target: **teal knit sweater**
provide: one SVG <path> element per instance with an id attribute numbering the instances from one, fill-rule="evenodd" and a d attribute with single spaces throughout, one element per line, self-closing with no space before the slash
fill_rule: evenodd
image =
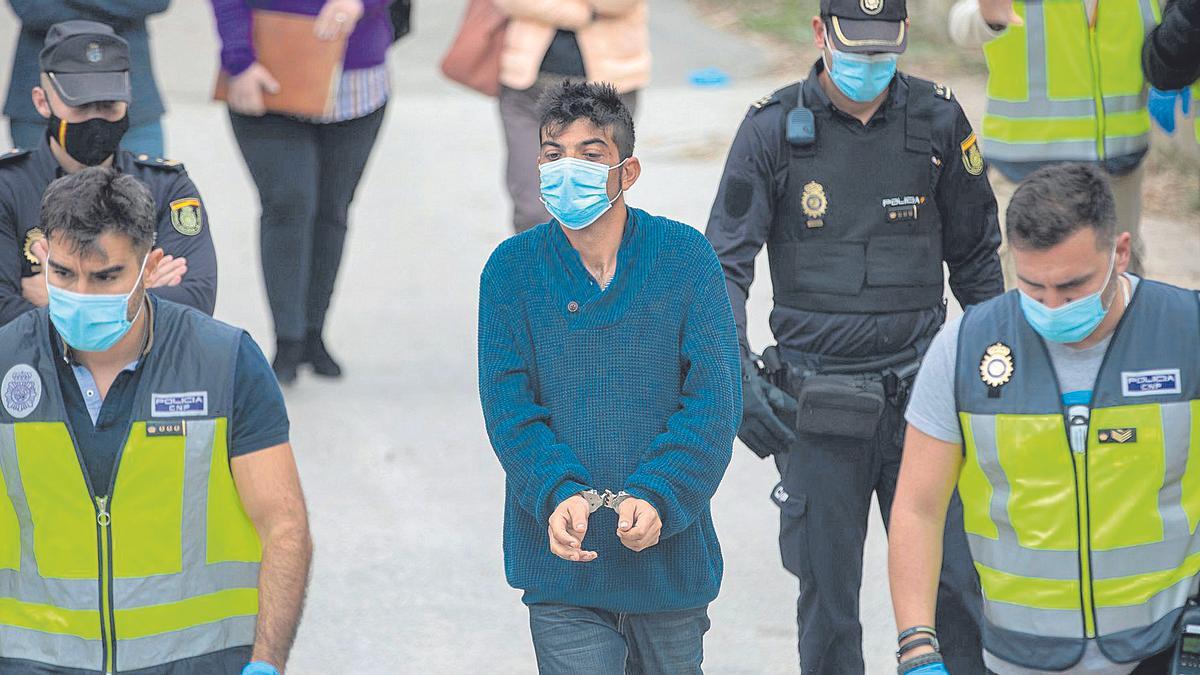
<path id="1" fill-rule="evenodd" d="M 741 412 L 740 366 L 737 336 L 721 266 L 704 236 L 685 225 L 630 208 L 615 275 L 606 291 L 600 289 L 555 221 L 506 240 L 494 253 L 482 273 L 479 318 L 479 371 L 481 400 L 489 436 L 508 479 L 504 521 L 505 568 L 509 584 L 524 591 L 525 603 L 560 603 L 628 613 L 660 612 L 704 606 L 718 594 L 723 564 L 708 505 L 727 467 Z M 558 558 L 549 551 L 547 520 L 558 503 L 584 489 L 623 490 L 654 505 L 664 523 L 660 543 L 639 553 L 626 549 L 616 535 L 616 513 L 604 507 L 591 516 L 583 547 L 600 555 L 593 563 L 573 563 Z"/>

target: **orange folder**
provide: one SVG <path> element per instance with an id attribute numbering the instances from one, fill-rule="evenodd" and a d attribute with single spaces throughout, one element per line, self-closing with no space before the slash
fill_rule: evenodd
<path id="1" fill-rule="evenodd" d="M 264 94 L 264 103 L 269 112 L 312 118 L 320 118 L 332 110 L 341 74 L 346 45 L 346 37 L 333 41 L 320 41 L 314 33 L 315 17 L 290 13 L 264 10 L 253 10 L 253 43 L 258 63 L 267 69 L 280 85 L 279 94 Z M 221 69 L 213 95 L 214 100 L 226 101 L 229 75 Z"/>

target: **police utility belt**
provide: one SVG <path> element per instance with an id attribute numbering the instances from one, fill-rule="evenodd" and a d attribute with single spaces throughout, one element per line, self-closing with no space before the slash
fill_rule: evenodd
<path id="1" fill-rule="evenodd" d="M 759 363 L 759 374 L 776 386 L 792 394 L 797 401 L 796 429 L 799 433 L 867 439 L 874 439 L 879 422 L 888 403 L 901 407 L 906 403 L 913 379 L 920 366 L 920 349 L 913 347 L 891 356 L 868 361 L 814 356 L 811 362 L 819 365 L 798 365 L 785 361 L 777 345 L 764 350 Z M 810 361 L 803 358 L 794 360 Z"/>

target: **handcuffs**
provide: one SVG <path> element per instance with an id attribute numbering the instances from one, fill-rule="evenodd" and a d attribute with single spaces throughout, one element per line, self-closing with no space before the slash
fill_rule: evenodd
<path id="1" fill-rule="evenodd" d="M 602 493 L 594 489 L 589 489 L 577 493 L 587 501 L 589 509 L 589 514 L 594 513 L 602 507 L 612 508 L 615 512 L 623 502 L 633 496 L 623 491 L 615 493 L 607 489 Z"/>

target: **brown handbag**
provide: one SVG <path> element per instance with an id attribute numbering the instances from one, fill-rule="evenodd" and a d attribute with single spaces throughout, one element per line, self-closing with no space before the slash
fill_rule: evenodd
<path id="1" fill-rule="evenodd" d="M 499 78 L 501 57 L 508 18 L 497 8 L 492 0 L 470 0 L 468 7 L 458 33 L 441 63 L 441 71 L 448 78 L 486 95 L 496 97 L 500 92 Z"/>

